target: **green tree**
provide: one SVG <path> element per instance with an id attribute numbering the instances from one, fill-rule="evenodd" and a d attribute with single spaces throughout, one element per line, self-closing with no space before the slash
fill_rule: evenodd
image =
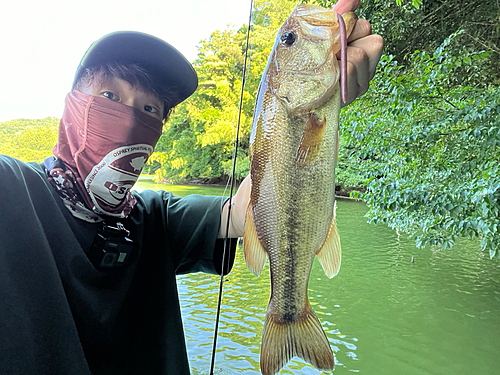
<path id="1" fill-rule="evenodd" d="M 481 68 L 476 70 L 474 75 L 467 69 L 458 70 L 454 78 L 457 84 L 487 85 L 491 82 L 496 85 L 500 84 L 500 3 L 496 0 L 456 0 L 452 1 L 440 0 L 362 0 L 356 13 L 371 22 L 373 31 L 383 36 L 385 44 L 385 53 L 393 55 L 398 62 L 406 66 L 411 63 L 411 56 L 415 50 L 424 50 L 431 53 L 441 45 L 443 41 L 458 30 L 465 30 L 453 40 L 448 48 L 449 52 L 458 56 L 472 51 L 487 50 L 492 51 L 490 57 L 481 61 L 476 61 L 476 66 Z M 312 2 L 330 8 L 336 1 L 330 0 L 317 0 Z"/>
<path id="2" fill-rule="evenodd" d="M 451 247 L 457 237 L 477 237 L 481 239 L 481 247 L 495 256 L 500 241 L 498 208 L 500 191 L 498 167 L 499 154 L 500 40 L 500 4 L 495 0 L 478 1 L 404 0 L 388 1 L 370 0 L 361 2 L 358 14 L 371 22 L 373 31 L 384 36 L 386 53 L 367 94 L 343 110 L 341 142 L 343 164 L 347 172 L 355 173 L 366 182 L 366 192 L 352 194 L 366 201 L 369 208 L 368 216 L 371 223 L 383 222 L 414 237 L 418 246 L 429 244 Z M 329 8 L 334 1 L 315 1 Z"/>
<path id="3" fill-rule="evenodd" d="M 59 120 L 51 117 L 46 117 L 48 118 L 31 120 L 27 119 L 21 119 L 0 123 L 0 153 L 11 156 L 26 162 L 34 161 L 41 162 L 45 158 L 52 155 L 52 150 L 57 141 L 57 133 Z"/>
<path id="4" fill-rule="evenodd" d="M 201 41 L 197 60 L 193 64 L 199 78 L 199 89 L 185 102 L 180 105 L 165 126 L 163 134 L 150 161 L 162 165 L 156 171 L 157 180 L 179 180 L 203 177 L 214 177 L 229 176 L 232 166 L 232 157 L 238 114 L 238 106 L 241 89 L 245 50 L 247 25 L 235 30 L 214 31 L 208 40 Z M 253 15 L 253 24 L 250 39 L 248 67 L 245 87 L 243 91 L 239 151 L 237 163 L 236 178 L 241 179 L 249 173 L 249 163 L 247 154 L 253 109 L 261 76 L 272 48 L 277 30 L 288 16 L 296 3 L 288 0 L 275 0 L 256 5 Z"/>
<path id="5" fill-rule="evenodd" d="M 387 55 L 383 57 L 369 92 L 342 111 L 341 155 L 337 175 L 341 185 L 364 184 L 366 191 L 352 194 L 362 198 L 368 204 L 370 221 L 386 223 L 415 237 L 418 246 L 439 244 L 444 247 L 450 247 L 458 236 L 479 237 L 483 248 L 496 255 L 499 242 L 499 180 L 498 167 L 500 138 L 499 133 L 499 18 L 498 2 L 494 0 L 464 2 L 401 0 L 392 1 L 368 0 L 361 3 L 358 14 L 371 22 L 374 31 L 384 37 Z M 190 100 L 180 106 L 166 127 L 154 160 L 163 164 L 158 175 L 169 180 L 225 174 L 229 172 L 243 62 L 245 26 L 238 30 L 217 31 L 207 40 L 202 42 L 195 67 L 200 77 L 200 88 Z M 296 3 L 280 0 L 256 4 L 250 51 L 251 61 L 244 95 L 239 177 L 248 173 L 247 151 L 251 117 L 259 80 L 272 47 L 276 31 Z M 331 8 L 334 2 L 317 0 L 318 4 Z"/>
<path id="6" fill-rule="evenodd" d="M 494 257 L 500 243 L 500 177 L 498 163 L 500 156 L 500 88 L 492 85 L 488 88 L 454 85 L 454 75 L 466 64 L 471 70 L 478 69 L 474 63 L 490 58 L 488 52 L 471 52 L 458 57 L 449 51 L 452 40 L 462 34 L 458 31 L 449 38 L 432 54 L 417 51 L 410 57 L 411 65 L 404 67 L 398 64 L 393 56 L 383 56 L 378 75 L 367 95 L 343 111 L 344 156 L 348 158 L 352 170 L 367 178 L 365 194 L 353 194 L 368 203 L 370 222 L 386 222 L 390 227 L 406 232 L 415 237 L 418 246 L 441 244 L 444 248 L 451 247 L 457 237 L 480 237 L 482 249 L 487 249 Z"/>

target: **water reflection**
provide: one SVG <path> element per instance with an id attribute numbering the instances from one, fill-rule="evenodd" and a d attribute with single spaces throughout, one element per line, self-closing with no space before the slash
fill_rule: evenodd
<path id="1" fill-rule="evenodd" d="M 309 284 L 309 296 L 311 303 L 323 326 L 336 356 L 336 373 L 391 374 L 497 374 L 500 367 L 500 357 L 497 352 L 500 334 L 500 263 L 499 259 L 490 260 L 488 254 L 481 252 L 476 241 L 461 241 L 450 250 L 431 249 L 417 250 L 412 241 L 381 225 L 368 225 L 364 216 L 366 209 L 363 204 L 350 201 L 339 201 L 337 217 L 343 252 L 342 266 L 338 276 L 330 280 L 324 274 L 318 262 L 314 263 Z M 217 374 L 259 374 L 260 341 L 265 313 L 270 294 L 268 265 L 263 271 L 261 277 L 256 277 L 247 268 L 240 250 L 234 267 L 225 284 L 218 348 L 216 360 Z M 189 359 L 193 374 L 209 374 L 219 277 L 209 275 L 195 274 L 180 276 L 178 280 Z M 321 374 L 316 370 L 296 358 L 282 370 L 281 374 Z"/>

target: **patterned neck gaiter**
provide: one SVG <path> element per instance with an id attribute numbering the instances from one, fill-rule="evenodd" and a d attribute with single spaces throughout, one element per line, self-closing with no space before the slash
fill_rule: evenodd
<path id="1" fill-rule="evenodd" d="M 58 160 L 46 160 L 45 164 L 50 180 L 63 200 L 74 216 L 91 222 L 102 221 L 99 215 L 105 215 L 121 218 L 126 218 L 136 203 L 136 199 L 130 191 L 145 164 L 161 134 L 162 122 L 132 107 L 103 98 L 74 91 L 67 95 L 64 113 L 59 126 L 58 142 L 52 151 Z"/>

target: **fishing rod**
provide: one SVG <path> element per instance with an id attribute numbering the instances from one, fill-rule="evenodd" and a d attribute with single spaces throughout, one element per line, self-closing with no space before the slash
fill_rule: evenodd
<path id="1" fill-rule="evenodd" d="M 239 141 L 239 134 L 242 106 L 242 102 L 246 77 L 248 55 L 249 39 L 252 18 L 253 4 L 253 0 L 250 0 L 250 8 L 246 39 L 244 63 L 241 88 L 238 109 L 238 114 L 236 132 L 234 144 L 233 161 L 232 170 L 230 178 L 230 188 L 226 226 L 223 249 L 221 275 L 219 285 L 219 291 L 215 326 L 214 333 L 214 337 L 211 360 L 210 375 L 213 375 L 216 351 L 217 339 L 220 316 L 221 304 L 223 291 L 224 275 L 224 270 L 226 255 L 228 247 L 228 238 L 230 219 L 232 204 L 232 199 L 235 182 L 235 173 L 237 153 Z"/>

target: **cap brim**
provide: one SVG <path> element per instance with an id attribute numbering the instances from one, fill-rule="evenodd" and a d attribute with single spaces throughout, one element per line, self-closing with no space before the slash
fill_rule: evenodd
<path id="1" fill-rule="evenodd" d="M 189 61 L 178 51 L 172 46 L 159 38 L 144 33 L 128 31 L 121 31 L 108 34 L 93 43 L 83 57 L 77 70 L 73 84 L 73 88 L 80 76 L 86 69 L 109 63 L 140 64 L 158 83 L 179 94 L 179 102 L 183 101 L 196 90 L 198 83 L 197 75 Z"/>

